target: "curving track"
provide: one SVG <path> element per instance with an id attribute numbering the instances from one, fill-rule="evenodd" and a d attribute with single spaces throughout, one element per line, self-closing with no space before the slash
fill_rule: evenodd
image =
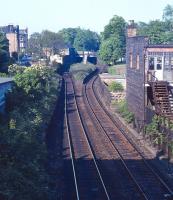
<path id="1" fill-rule="evenodd" d="M 66 84 L 66 123 L 69 153 L 73 171 L 73 181 L 71 184 L 75 185 L 75 186 L 71 194 L 62 199 L 69 199 L 104 200 L 108 199 L 127 200 L 139 200 L 143 199 L 152 200 L 173 199 L 172 195 L 172 191 L 160 177 L 150 166 L 132 142 L 119 127 L 119 125 L 104 106 L 98 97 L 95 86 L 95 82 L 97 81 L 97 77 L 93 77 L 90 81 L 81 87 L 76 87 L 68 73 L 64 77 Z"/>
<path id="2" fill-rule="evenodd" d="M 97 126 L 99 124 L 102 134 L 104 134 L 105 140 L 109 140 L 110 145 L 113 147 L 115 152 L 118 153 L 120 159 L 128 175 L 134 183 L 136 187 L 141 195 L 141 198 L 145 199 L 156 200 L 169 199 L 173 199 L 172 195 L 172 191 L 160 177 L 148 164 L 147 162 L 137 149 L 126 136 L 123 132 L 119 130 L 118 125 L 111 116 L 110 114 L 103 105 L 99 99 L 95 91 L 94 82 L 97 81 L 97 77 L 92 78 L 85 86 L 83 93 L 86 99 L 86 103 L 90 108 L 90 115 L 94 115 Z"/>

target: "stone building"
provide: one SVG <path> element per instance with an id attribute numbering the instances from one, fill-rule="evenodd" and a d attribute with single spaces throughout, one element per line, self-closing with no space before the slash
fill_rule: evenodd
<path id="1" fill-rule="evenodd" d="M 135 117 L 135 124 L 140 132 L 143 128 L 145 123 L 149 123 L 151 120 L 152 113 L 165 117 L 171 120 L 173 119 L 173 101 L 172 97 L 173 75 L 173 45 L 154 45 L 150 44 L 148 37 L 142 36 L 137 36 L 136 26 L 132 20 L 127 30 L 127 36 L 126 59 L 126 96 L 129 110 L 134 113 Z"/>
<path id="2" fill-rule="evenodd" d="M 9 25 L 7 26 L 1 26 L 0 28 L 0 32 L 3 32 L 6 36 L 9 41 L 9 50 L 11 56 L 13 52 L 22 53 L 26 53 L 28 45 L 28 29 L 19 29 L 19 25 L 15 26 L 13 25 Z"/>
<path id="3" fill-rule="evenodd" d="M 27 53 L 28 45 L 28 29 L 27 28 L 25 29 L 19 29 L 19 43 L 20 47 L 18 48 L 20 48 L 20 52 L 23 53 Z"/>

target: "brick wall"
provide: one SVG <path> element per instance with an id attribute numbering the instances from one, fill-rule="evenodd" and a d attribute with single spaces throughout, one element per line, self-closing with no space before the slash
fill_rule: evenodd
<path id="1" fill-rule="evenodd" d="M 144 105 L 145 101 L 144 94 L 144 74 L 145 70 L 144 65 L 144 60 L 145 48 L 148 44 L 148 39 L 145 37 L 141 36 L 137 36 L 135 37 L 131 37 L 127 38 L 126 61 L 126 97 L 128 105 L 129 110 L 134 113 L 136 121 L 137 121 L 142 124 L 144 120 Z"/>

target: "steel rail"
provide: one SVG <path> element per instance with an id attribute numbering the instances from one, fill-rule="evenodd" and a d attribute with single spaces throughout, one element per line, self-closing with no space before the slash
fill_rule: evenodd
<path id="1" fill-rule="evenodd" d="M 100 122 L 96 114 L 95 113 L 94 109 L 92 107 L 90 102 L 89 101 L 86 90 L 87 90 L 86 88 L 86 84 L 84 87 L 84 91 L 83 95 L 85 96 L 85 101 L 86 99 L 87 103 L 89 106 L 93 114 L 94 114 L 95 120 L 97 123 L 101 128 L 105 134 L 111 144 L 118 154 L 120 159 L 128 174 L 134 183 L 136 187 L 142 196 L 144 198 L 142 199 L 149 200 L 149 198 L 147 198 L 144 192 L 140 186 L 137 182 L 136 180 L 128 168 L 121 154 L 115 145 L 112 141 L 112 140 L 109 136 L 104 128 Z"/>
<path id="2" fill-rule="evenodd" d="M 119 127 L 118 123 L 117 123 L 108 111 L 103 104 L 99 99 L 94 89 L 94 85 L 95 81 L 99 78 L 98 77 L 97 75 L 95 79 L 94 77 L 94 80 L 92 84 L 92 89 L 95 95 L 97 101 L 104 111 L 109 118 L 116 126 L 118 128 L 125 138 L 132 146 L 137 152 L 141 157 L 143 161 L 148 168 L 158 180 L 163 186 L 170 194 L 169 194 L 173 199 L 173 191 L 171 189 L 165 182 L 153 169 L 148 163 L 145 158 L 135 145 L 129 138 L 123 129 Z"/>
<path id="3" fill-rule="evenodd" d="M 87 132 L 84 126 L 84 124 L 79 110 L 79 106 L 78 106 L 75 93 L 74 84 L 72 80 L 71 78 L 73 90 L 74 95 L 75 105 L 79 119 L 80 123 L 81 123 L 81 127 L 83 131 L 84 136 L 86 140 L 87 144 L 89 148 L 89 150 L 92 156 L 96 169 L 102 185 L 104 191 L 106 196 L 107 200 L 110 200 L 110 198 L 105 185 L 100 171 L 97 163 L 93 148 L 92 147 L 86 132 Z M 77 179 L 75 175 L 76 188 L 77 187 L 78 189 L 77 184 Z M 78 193 L 78 197 L 80 196 L 79 191 L 77 188 Z M 74 168 L 75 170 L 75 167 Z M 76 175 L 76 172 L 75 173 Z"/>
<path id="4" fill-rule="evenodd" d="M 75 183 L 76 195 L 77 200 L 80 200 L 79 195 L 78 185 L 76 175 L 76 173 L 74 161 L 74 152 L 72 144 L 72 141 L 70 133 L 69 125 L 68 120 L 69 122 L 67 112 L 67 96 L 66 98 L 67 92 L 67 84 L 65 81 L 65 122 L 67 131 L 68 139 L 69 146 L 70 150 L 70 154 L 72 167 L 74 180 Z"/>

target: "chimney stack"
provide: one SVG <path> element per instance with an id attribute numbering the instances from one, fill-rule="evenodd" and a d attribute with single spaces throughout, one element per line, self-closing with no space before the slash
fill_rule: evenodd
<path id="1" fill-rule="evenodd" d="M 134 20 L 129 20 L 129 23 L 127 29 L 127 37 L 135 37 L 137 34 L 137 28 L 135 22 L 134 24 Z"/>

